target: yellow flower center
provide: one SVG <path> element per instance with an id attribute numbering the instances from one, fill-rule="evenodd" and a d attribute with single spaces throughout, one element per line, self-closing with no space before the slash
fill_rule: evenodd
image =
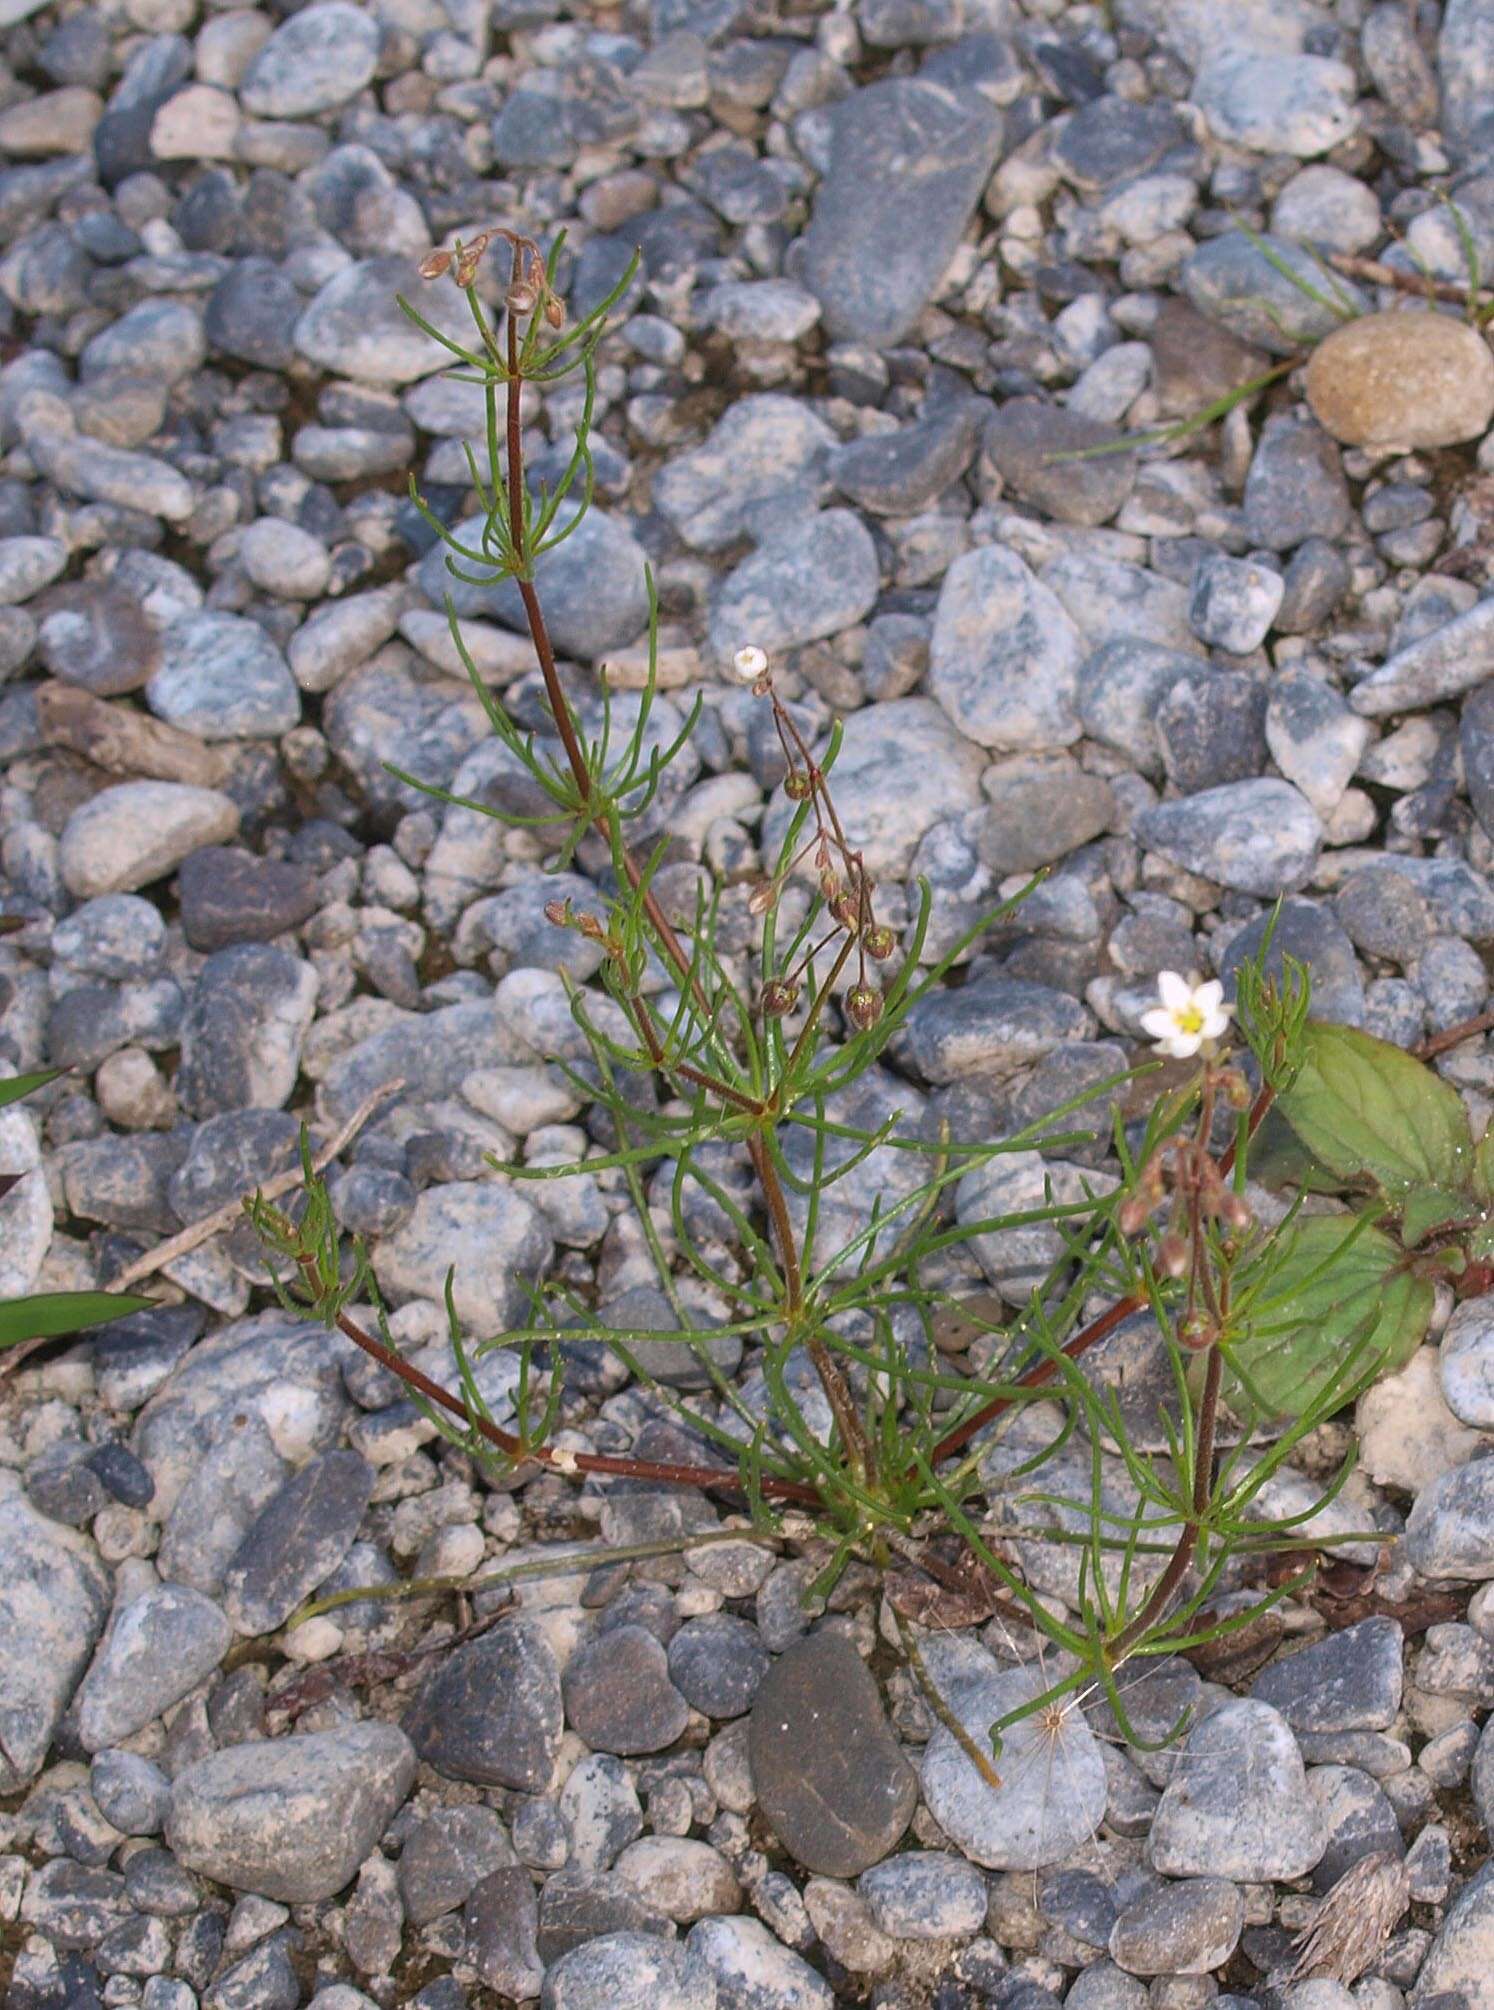
<path id="1" fill-rule="evenodd" d="M 1176 1026 L 1181 1033 L 1190 1035 L 1200 1033 L 1205 1023 L 1205 1016 L 1195 1003 L 1190 1002 L 1176 1010 L 1173 1015 Z"/>

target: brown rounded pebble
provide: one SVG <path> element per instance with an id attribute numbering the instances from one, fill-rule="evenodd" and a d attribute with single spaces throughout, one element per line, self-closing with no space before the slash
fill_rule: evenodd
<path id="1" fill-rule="evenodd" d="M 1481 436 L 1494 418 L 1494 359 L 1485 338 L 1454 314 L 1409 308 L 1367 315 L 1345 324 L 1325 338 L 1314 351 L 1306 371 L 1306 397 L 1316 419 L 1336 439 L 1344 444 L 1401 450 L 1447 446 Z"/>

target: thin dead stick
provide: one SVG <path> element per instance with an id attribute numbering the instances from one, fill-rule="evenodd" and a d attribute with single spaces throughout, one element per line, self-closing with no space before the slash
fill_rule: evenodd
<path id="1" fill-rule="evenodd" d="M 1472 290 L 1466 283 L 1442 280 L 1390 266 L 1380 261 L 1346 253 L 1328 254 L 1328 263 L 1347 276 L 1390 287 L 1409 294 L 1466 306 L 1470 300 L 1487 301 L 1494 297 L 1485 289 Z"/>
<path id="2" fill-rule="evenodd" d="M 243 1198 L 235 1198 L 139 1259 L 110 1283 L 111 1290 L 123 1291 L 159 1271 L 243 1218 Z M 404 1089 L 404 1079 L 397 1078 L 378 1087 L 346 1123 L 317 1153 L 312 1162 L 314 1171 L 320 1173 L 340 1155 L 381 1105 Z M 257 1191 L 264 1200 L 273 1200 L 301 1185 L 305 1169 L 298 1164 L 265 1182 Z"/>
<path id="3" fill-rule="evenodd" d="M 1427 1060 L 1460 1044 L 1466 1040 L 1494 1029 L 1494 1011 L 1486 1011 L 1457 1023 L 1419 1043 L 1412 1051 L 1418 1059 Z"/>
<path id="4" fill-rule="evenodd" d="M 902 1613 L 893 1605 L 892 1610 L 906 1658 L 920 1689 L 939 1723 L 949 1732 L 986 1785 L 995 1792 L 1000 1790 L 1002 1782 L 989 1756 L 982 1752 L 977 1742 L 938 1691 L 932 1679 L 910 1625 Z"/>

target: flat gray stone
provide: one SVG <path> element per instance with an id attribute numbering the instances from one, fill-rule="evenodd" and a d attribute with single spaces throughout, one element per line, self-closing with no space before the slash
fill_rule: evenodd
<path id="1" fill-rule="evenodd" d="M 250 1528 L 224 1574 L 224 1609 L 236 1632 L 252 1637 L 274 1632 L 308 1596 L 337 1569 L 355 1540 L 376 1479 L 373 1468 L 354 1450 L 339 1449 L 315 1457 L 281 1488 Z"/>
<path id="2" fill-rule="evenodd" d="M 1401 1706 L 1403 1640 L 1399 1623 L 1387 1617 L 1373 1617 L 1271 1662 L 1254 1681 L 1250 1695 L 1271 1704 L 1282 1714 L 1294 1732 L 1311 1733 L 1390 1729 Z"/>
<path id="3" fill-rule="evenodd" d="M 829 167 L 818 190 L 804 245 L 803 280 L 821 302 L 824 326 L 832 339 L 885 346 L 904 339 L 935 290 L 973 213 L 1001 147 L 1002 115 L 975 95 L 908 78 L 887 79 L 852 93 L 835 110 Z"/>
<path id="4" fill-rule="evenodd" d="M 1132 1975 L 1204 1975 L 1224 1965 L 1238 1944 L 1245 1912 L 1240 1892 L 1228 1878 L 1205 1876 L 1168 1884 L 1147 1894 L 1121 1912 L 1110 1934 L 1107 1948 L 1115 1964 Z"/>
<path id="5" fill-rule="evenodd" d="M 275 31 L 250 64 L 239 91 L 245 109 L 263 119 L 300 119 L 336 108 L 361 91 L 375 73 L 382 36 L 378 17 L 346 0 L 326 0 L 294 14 Z"/>
<path id="6" fill-rule="evenodd" d="M 1269 898 L 1298 888 L 1311 876 L 1323 837 L 1322 824 L 1306 798 L 1287 782 L 1263 777 L 1226 784 L 1174 802 L 1163 802 L 1136 818 L 1135 834 L 1140 844 L 1176 865 L 1235 890 Z"/>
<path id="7" fill-rule="evenodd" d="M 711 1970 L 681 1946 L 636 1932 L 608 1933 L 570 1950 L 547 1969 L 540 1995 L 541 2010 L 718 2010 L 720 2000 Z"/>
<path id="8" fill-rule="evenodd" d="M 837 436 L 800 400 L 774 392 L 734 400 L 699 447 L 671 457 L 654 477 L 652 503 L 691 549 L 717 551 L 770 522 L 775 511 L 799 512 L 822 501 L 827 488 L 825 468 Z"/>
<path id="9" fill-rule="evenodd" d="M 475 333 L 467 304 L 448 277 L 429 282 L 419 279 L 414 259 L 399 253 L 358 261 L 329 278 L 302 312 L 292 334 L 296 352 L 326 372 L 368 383 L 388 385 L 406 384 L 453 365 L 452 353 L 411 323 L 398 304 L 398 295 L 409 299 L 426 321 L 459 342 L 468 343 Z"/>
<path id="10" fill-rule="evenodd" d="M 1181 272 L 1181 286 L 1194 307 L 1238 336 L 1278 357 L 1320 341 L 1352 313 L 1366 311 L 1368 303 L 1361 290 L 1296 244 L 1267 235 L 1253 243 L 1242 231 L 1230 230 L 1201 244 L 1188 258 Z M 1345 312 L 1341 314 L 1329 303 L 1341 299 Z M 1279 268 L 1283 265 L 1297 276 L 1298 284 Z"/>
<path id="11" fill-rule="evenodd" d="M 516 1323 L 529 1304 L 523 1282 L 537 1280 L 548 1264 L 554 1246 L 543 1216 L 523 1195 L 493 1178 L 445 1183 L 422 1191 L 410 1217 L 378 1243 L 373 1259 L 376 1276 L 390 1303 L 398 1305 L 412 1298 L 442 1298 L 448 1272 L 455 1266 L 454 1299 L 457 1315 L 471 1331 L 493 1336 Z"/>
<path id="12" fill-rule="evenodd" d="M 1405 1545 L 1407 1558 L 1424 1577 L 1435 1579 L 1494 1579 L 1494 1459 L 1479 1459 L 1442 1474 L 1418 1495 L 1406 1524 Z"/>
<path id="13" fill-rule="evenodd" d="M 711 650 L 718 661 L 726 663 L 742 647 L 756 644 L 771 655 L 851 628 L 871 611 L 880 589 L 880 575 L 876 546 L 857 512 L 837 509 L 776 519 L 765 529 L 757 548 L 719 586 L 712 605 L 709 628 Z"/>
<path id="14" fill-rule="evenodd" d="M 1095 1833 L 1105 1811 L 1109 1790 L 1103 1755 L 1081 1711 L 1069 1708 L 1051 1728 L 1032 1715 L 1009 1728 L 994 1763 L 1003 1785 L 992 1790 L 948 1728 L 938 1724 L 926 1748 L 922 1765 L 922 1794 L 939 1827 L 966 1856 L 990 1869 L 1031 1871 L 1060 1862 Z M 931 1674 L 956 1718 L 982 1749 L 989 1750 L 992 1727 L 1003 1716 L 1040 1694 L 1044 1684 L 1036 1668 L 1004 1668 L 974 1641 L 932 1639 L 926 1649 Z"/>
<path id="15" fill-rule="evenodd" d="M 684 1732 L 690 1708 L 671 1680 L 666 1653 L 658 1638 L 643 1625 L 629 1624 L 612 1628 L 584 1644 L 568 1662 L 562 1680 L 567 1724 L 593 1750 L 629 1755 L 662 1751 Z"/>
<path id="16" fill-rule="evenodd" d="M 1038 580 L 1018 554 L 991 544 L 963 554 L 949 568 L 939 595 L 930 647 L 928 688 L 963 735 L 985 747 L 1007 751 L 1029 751 L 1065 747 L 1081 736 L 1076 707 L 1079 668 L 1086 652 L 1079 630 L 1051 589 Z"/>
<path id="17" fill-rule="evenodd" d="M 167 1844 L 186 1868 L 234 1888 L 293 1905 L 325 1900 L 348 1884 L 408 1795 L 417 1768 L 416 1752 L 403 1731 L 387 1723 L 364 1721 L 327 1732 L 241 1743 L 197 1761 L 175 1778 L 166 1829 Z"/>
<path id="18" fill-rule="evenodd" d="M 815 1874 L 851 1878 L 888 1855 L 903 1834 L 917 1800 L 917 1780 L 887 1722 L 877 1684 L 850 1642 L 836 1632 L 818 1631 L 789 1646 L 758 1687 L 749 1722 L 749 1748 L 754 1786 L 764 1816 L 794 1859 Z"/>
<path id="19" fill-rule="evenodd" d="M 118 1611 L 78 1693 L 79 1740 L 90 1754 L 118 1744 L 149 1724 L 213 1673 L 232 1641 L 232 1630 L 223 1611 L 214 1601 L 188 1586 L 166 1583 L 150 1589 Z"/>
<path id="20" fill-rule="evenodd" d="M 1302 1759 L 1288 1724 L 1269 1703 L 1235 1698 L 1196 1725 L 1179 1750 L 1150 1834 L 1149 1853 L 1153 1866 L 1167 1876 L 1217 1875 L 1252 1884 L 1301 1877 L 1314 1869 L 1329 1840 L 1322 1813 L 1308 1792 Z"/>
<path id="21" fill-rule="evenodd" d="M 0 1492 L 0 1552 L 6 1560 L 0 1574 L 0 1792 L 11 1793 L 26 1785 L 41 1769 L 58 1725 L 108 1616 L 111 1593 L 109 1577 L 90 1538 L 39 1514 L 19 1492 Z"/>
<path id="22" fill-rule="evenodd" d="M 1494 598 L 1485 598 L 1426 635 L 1391 654 L 1384 663 L 1353 687 L 1348 700 L 1354 711 L 1369 718 L 1424 709 L 1480 685 L 1494 668 Z"/>
<path id="23" fill-rule="evenodd" d="M 60 863 L 64 882 L 71 893 L 83 899 L 110 893 L 133 891 L 169 874 L 188 853 L 204 845 L 226 842 L 238 832 L 239 806 L 228 796 L 218 791 L 168 781 L 123 782 L 100 792 L 72 812 L 62 833 Z"/>

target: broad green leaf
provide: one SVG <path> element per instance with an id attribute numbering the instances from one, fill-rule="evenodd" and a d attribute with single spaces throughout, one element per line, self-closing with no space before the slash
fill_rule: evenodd
<path id="1" fill-rule="evenodd" d="M 99 1292 L 57 1292 L 0 1302 L 0 1350 L 34 1338 L 63 1336 L 150 1308 L 154 1300 L 134 1295 Z"/>
<path id="2" fill-rule="evenodd" d="M 65 1070 L 53 1068 L 13 1077 L 0 1078 L 0 1109 L 5 1107 L 60 1076 Z"/>
<path id="3" fill-rule="evenodd" d="M 1424 1064 L 1395 1046 L 1348 1026 L 1308 1023 L 1302 1034 L 1302 1059 L 1295 1077 L 1279 1098 L 1281 1110 L 1315 1160 L 1345 1181 L 1371 1182 L 1393 1200 L 1418 1187 L 1437 1186 L 1456 1191 L 1466 1189 L 1473 1179 L 1473 1146 L 1459 1094 Z"/>
<path id="4" fill-rule="evenodd" d="M 1494 1122 L 1490 1123 L 1477 1147 L 1475 1155 L 1475 1185 L 1480 1197 L 1486 1200 L 1494 1199 Z"/>
<path id="5" fill-rule="evenodd" d="M 1402 1249 L 1386 1232 L 1346 1215 L 1308 1217 L 1295 1224 L 1285 1256 L 1273 1262 L 1270 1279 L 1254 1307 L 1246 1331 L 1226 1344 L 1226 1357 L 1248 1396 L 1275 1415 L 1300 1416 L 1337 1381 L 1346 1396 L 1366 1380 L 1404 1364 L 1422 1341 L 1431 1315 L 1434 1293 L 1431 1282 L 1408 1271 Z"/>
<path id="6" fill-rule="evenodd" d="M 1445 1188 L 1430 1186 L 1415 1189 L 1407 1194 L 1401 1210 L 1401 1240 L 1408 1249 L 1416 1246 L 1437 1230 L 1456 1225 L 1466 1225 L 1477 1220 L 1480 1210 L 1477 1197 L 1465 1191 L 1450 1191 Z"/>

